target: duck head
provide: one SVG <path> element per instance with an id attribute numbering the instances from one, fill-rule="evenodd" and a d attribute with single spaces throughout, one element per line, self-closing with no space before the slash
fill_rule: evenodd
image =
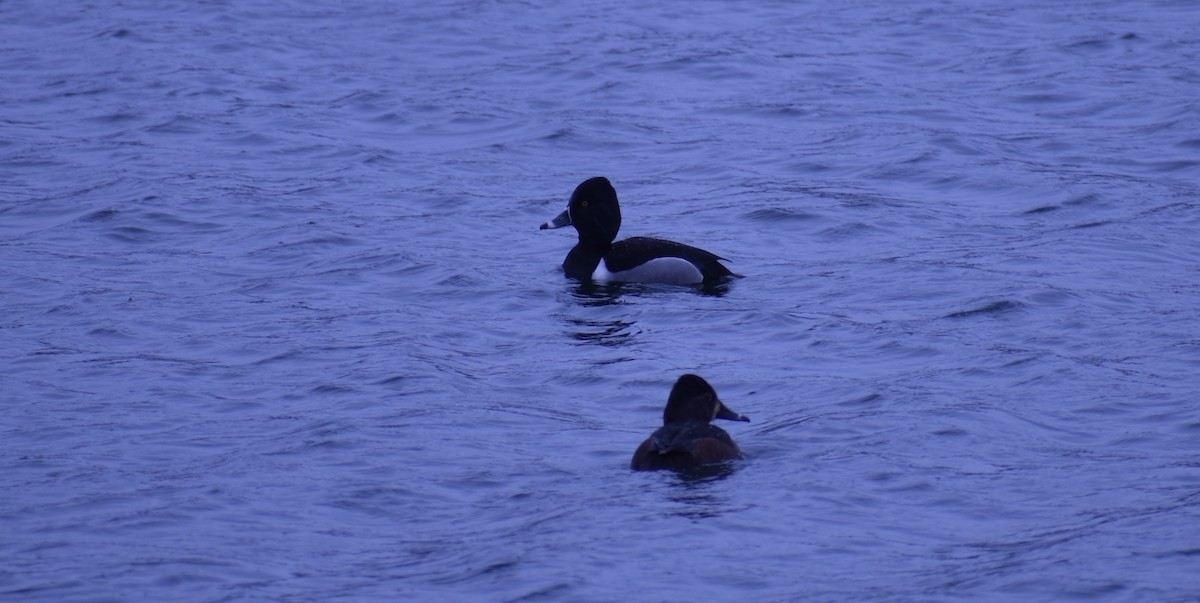
<path id="1" fill-rule="evenodd" d="M 709 383 L 699 376 L 692 374 L 685 374 L 679 378 L 673 387 L 663 414 L 664 425 L 680 422 L 699 422 L 708 423 L 716 419 L 750 422 L 750 418 L 733 411 L 725 406 Z"/>
<path id="2" fill-rule="evenodd" d="M 621 214 L 615 190 L 609 181 L 603 177 L 594 177 L 579 184 L 571 195 L 567 209 L 551 220 L 541 225 L 539 229 L 553 229 L 571 225 L 576 228 L 581 242 L 607 244 L 615 240 L 621 224 Z"/>

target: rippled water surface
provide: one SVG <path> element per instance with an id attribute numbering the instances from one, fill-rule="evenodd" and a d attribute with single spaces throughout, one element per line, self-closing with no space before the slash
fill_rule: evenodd
<path id="1" fill-rule="evenodd" d="M 25 601 L 276 600 L 631 601 L 1196 601 L 1200 592 L 1200 10 L 1194 2 L 438 2 L 42 2 L 0 1 L 0 392 L 0 599 Z M 747 277 L 714 292 L 664 286 L 581 286 L 558 268 L 575 235 L 536 227 L 560 211 L 578 181 L 608 175 L 623 201 L 624 235 L 658 235 L 710 248 Z M 726 426 L 749 457 L 705 476 L 630 472 L 628 455 L 656 426 L 671 383 L 684 371 L 704 375 L 729 405 L 754 421 Z"/>

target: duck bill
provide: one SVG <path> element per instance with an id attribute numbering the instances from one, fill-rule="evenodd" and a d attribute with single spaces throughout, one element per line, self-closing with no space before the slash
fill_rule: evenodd
<path id="1" fill-rule="evenodd" d="M 546 222 L 540 226 L 540 229 L 554 229 L 572 225 L 569 209 L 565 210 L 552 220 Z"/>
<path id="2" fill-rule="evenodd" d="M 744 415 L 734 412 L 722 403 L 715 417 L 716 418 L 735 421 L 750 422 L 750 418 Z"/>

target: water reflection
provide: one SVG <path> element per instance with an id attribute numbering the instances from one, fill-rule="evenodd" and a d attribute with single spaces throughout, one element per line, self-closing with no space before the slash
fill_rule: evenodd
<path id="1" fill-rule="evenodd" d="M 579 342 L 613 347 L 623 345 L 631 341 L 633 336 L 639 332 L 635 327 L 637 321 L 617 319 L 576 318 L 568 317 L 565 321 L 571 338 Z M 572 293 L 573 301 L 585 308 L 603 308 L 619 305 L 621 296 L 626 289 L 626 285 L 618 283 L 606 283 L 578 282 Z"/>
<path id="2" fill-rule="evenodd" d="M 728 292 L 734 281 L 732 280 L 727 280 L 714 283 L 706 283 L 695 290 L 700 294 L 708 296 L 719 297 L 723 296 Z"/>
<path id="3" fill-rule="evenodd" d="M 675 472 L 675 479 L 670 483 L 674 492 L 668 495 L 667 499 L 681 507 L 672 510 L 672 514 L 692 519 L 712 518 L 733 510 L 729 501 L 714 490 L 715 485 L 733 474 L 736 464 L 729 462 L 701 466 Z"/>
<path id="4" fill-rule="evenodd" d="M 651 294 L 666 291 L 690 291 L 701 295 L 718 297 L 723 296 L 729 291 L 733 281 L 728 281 L 709 283 L 694 287 L 675 285 L 647 283 L 629 283 L 577 281 L 573 291 L 573 296 L 576 302 L 584 306 L 603 306 L 617 304 L 623 295 Z"/>
<path id="5" fill-rule="evenodd" d="M 720 462 L 707 464 L 676 471 L 676 475 L 678 479 L 675 483 L 680 486 L 691 489 L 702 487 L 708 484 L 722 481 L 734 473 L 737 465 L 733 462 Z"/>
<path id="6" fill-rule="evenodd" d="M 597 283 L 589 281 L 577 282 L 573 292 L 574 300 L 581 305 L 587 307 L 592 307 L 614 305 L 618 303 L 626 285 L 621 283 Z"/>
<path id="7" fill-rule="evenodd" d="M 577 341 L 584 343 L 591 343 L 613 347 L 622 345 L 631 341 L 633 336 L 640 331 L 634 328 L 637 322 L 620 320 L 597 320 L 568 318 L 567 321 L 571 329 L 570 336 Z"/>
<path id="8" fill-rule="evenodd" d="M 588 281 L 577 281 L 569 293 L 572 302 L 588 309 L 612 309 L 625 303 L 624 296 L 649 296 L 662 294 L 677 295 L 682 292 L 688 291 L 707 296 L 722 296 L 729 290 L 730 283 L 709 284 L 699 287 L 684 287 L 672 285 L 632 283 L 600 283 Z M 565 319 L 570 337 L 579 342 L 600 344 L 606 346 L 618 346 L 631 342 L 640 331 L 635 320 L 584 318 L 569 318 Z M 628 317 L 628 312 L 621 312 L 622 316 Z"/>

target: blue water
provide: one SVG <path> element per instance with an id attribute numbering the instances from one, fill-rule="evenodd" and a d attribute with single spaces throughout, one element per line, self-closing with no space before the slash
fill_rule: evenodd
<path id="1" fill-rule="evenodd" d="M 16 601 L 1063 601 L 1197 601 L 1200 597 L 1200 8 L 1193 1 L 1131 2 L 437 2 L 310 1 L 55 3 L 9 0 L 0 9 L 0 599 Z M 539 231 L 582 179 L 610 177 L 623 201 L 624 235 L 657 235 L 709 248 L 746 277 L 715 293 L 667 286 L 583 287 L 560 274 L 572 231 Z M 670 385 L 683 372 L 702 374 L 749 423 L 725 425 L 749 458 L 709 478 L 628 470 L 630 453 L 657 425 Z"/>

